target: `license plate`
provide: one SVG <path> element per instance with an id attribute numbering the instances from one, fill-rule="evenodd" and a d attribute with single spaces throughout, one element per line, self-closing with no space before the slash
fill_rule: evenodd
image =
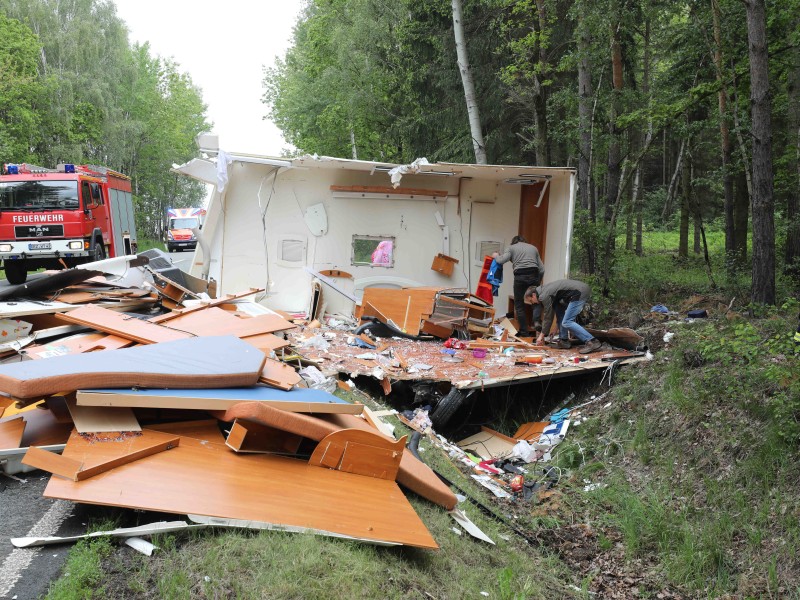
<path id="1" fill-rule="evenodd" d="M 47 250 L 51 249 L 51 243 L 47 242 L 43 242 L 41 243 L 29 243 L 28 245 L 28 249 L 31 250 Z"/>

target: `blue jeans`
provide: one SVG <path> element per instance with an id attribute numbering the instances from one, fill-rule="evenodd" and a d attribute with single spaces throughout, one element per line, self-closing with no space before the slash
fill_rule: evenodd
<path id="1" fill-rule="evenodd" d="M 582 342 L 586 342 L 594 337 L 581 326 L 575 320 L 582 310 L 586 301 L 579 300 L 570 302 L 565 311 L 560 327 L 560 339 L 564 340 L 568 340 L 568 332 L 570 332 Z"/>

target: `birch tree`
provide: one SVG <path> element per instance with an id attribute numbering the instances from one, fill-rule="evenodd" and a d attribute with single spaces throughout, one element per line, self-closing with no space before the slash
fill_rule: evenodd
<path id="1" fill-rule="evenodd" d="M 480 115 L 473 79 L 469 63 L 463 24 L 463 13 L 461 0 L 452 0 L 453 25 L 457 56 L 457 61 L 462 81 L 474 151 L 477 164 L 487 164 L 487 159 Z"/>

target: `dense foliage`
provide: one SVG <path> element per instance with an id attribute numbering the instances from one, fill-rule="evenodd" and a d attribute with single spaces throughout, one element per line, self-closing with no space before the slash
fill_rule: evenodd
<path id="1" fill-rule="evenodd" d="M 777 252 L 787 273 L 799 274 L 800 236 L 798 144 L 800 127 L 800 3 L 796 0 L 680 0 L 463 0 L 464 26 L 489 163 L 578 166 L 581 213 L 577 223 L 578 257 L 585 272 L 598 273 L 606 293 L 615 270 L 616 234 L 624 230 L 626 249 L 641 254 L 643 232 L 655 228 L 679 229 L 678 255 L 703 252 L 703 226 L 715 220 L 725 225 L 728 276 L 747 269 L 749 241 L 758 260 Z M 309 0 L 295 30 L 294 42 L 283 61 L 266 73 L 264 102 L 286 137 L 300 152 L 406 162 L 424 155 L 430 160 L 471 162 L 475 160 L 455 49 L 452 0 Z M 765 4 L 769 67 L 761 70 L 748 36 L 759 34 L 758 10 Z M 774 165 L 774 193 L 760 183 L 770 170 L 766 155 Z M 763 124 L 765 98 L 771 131 L 755 134 Z M 755 290 L 752 298 L 773 303 L 769 293 L 761 297 Z M 768 239 L 773 216 L 776 224 L 775 241 Z M 752 199 L 754 237 L 748 233 Z"/>
<path id="2" fill-rule="evenodd" d="M 0 162 L 26 162 L 51 167 L 60 162 L 100 164 L 132 176 L 139 237 L 159 237 L 165 209 L 169 206 L 192 206 L 203 200 L 203 186 L 168 172 L 172 164 L 185 161 L 196 155 L 195 135 L 209 128 L 200 91 L 174 62 L 153 56 L 148 46 L 130 45 L 124 22 L 117 16 L 114 3 L 102 0 L 0 0 Z"/>

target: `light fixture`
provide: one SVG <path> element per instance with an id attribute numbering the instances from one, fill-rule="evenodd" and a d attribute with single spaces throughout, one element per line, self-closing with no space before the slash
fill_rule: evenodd
<path id="1" fill-rule="evenodd" d="M 12 250 L 12 245 L 10 244 L 0 244 L 0 252 L 6 253 L 7 252 L 11 252 Z"/>
<path id="2" fill-rule="evenodd" d="M 78 241 L 70 241 L 68 244 L 68 248 L 72 250 L 80 250 L 83 248 L 84 242 L 80 240 L 76 240 Z"/>

